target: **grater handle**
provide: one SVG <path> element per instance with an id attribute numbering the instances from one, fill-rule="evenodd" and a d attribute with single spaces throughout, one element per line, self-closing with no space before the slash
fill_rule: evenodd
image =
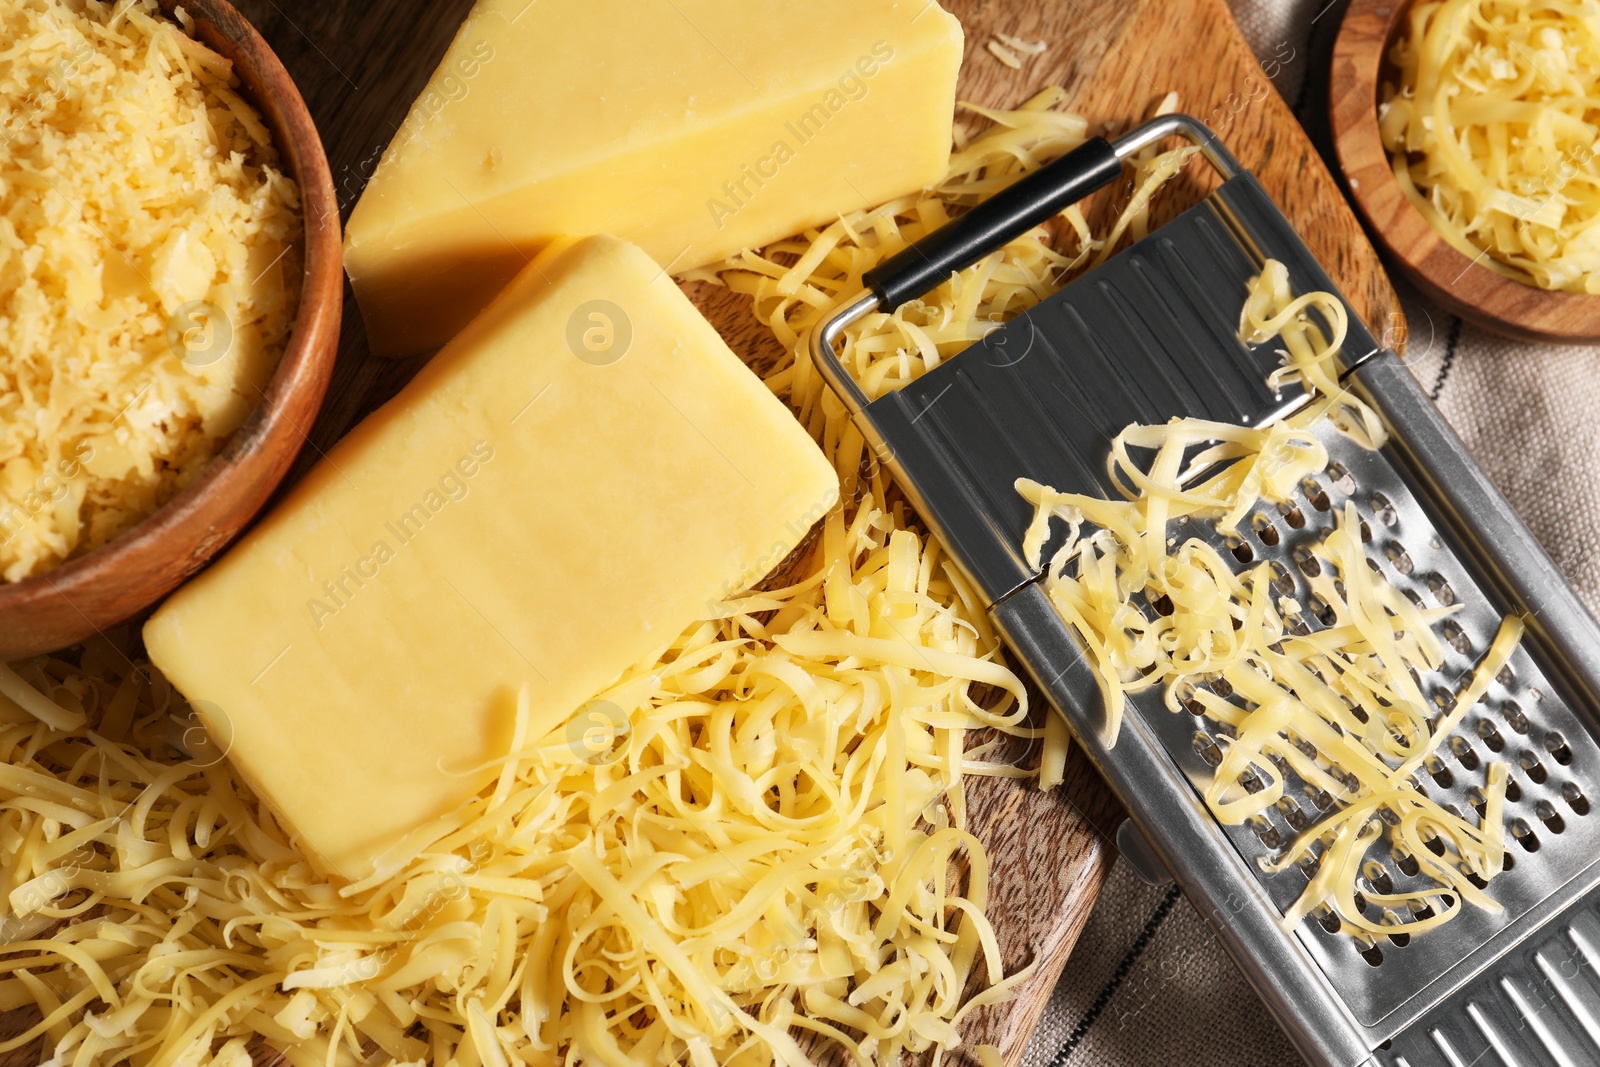
<path id="1" fill-rule="evenodd" d="M 870 401 L 842 364 L 833 346 L 847 326 L 875 311 L 892 311 L 938 286 L 950 276 L 1119 177 L 1123 160 L 1172 136 L 1181 136 L 1193 143 L 1225 181 L 1243 172 L 1237 162 L 1207 125 L 1188 115 L 1170 114 L 1153 119 L 1112 143 L 1098 137 L 1012 185 L 864 275 L 865 291 L 836 309 L 812 334 L 808 347 L 816 368 L 853 417 L 860 414 Z"/>
<path id="2" fill-rule="evenodd" d="M 937 287 L 953 273 L 965 269 L 1011 240 L 1051 218 L 1122 176 L 1122 159 L 1109 141 L 1097 137 L 1021 180 L 868 272 L 862 281 L 878 296 L 880 310 L 891 311 Z"/>
<path id="3" fill-rule="evenodd" d="M 970 266 L 1003 245 L 1061 212 L 1121 176 L 1123 160 L 1170 136 L 1181 135 L 1200 148 L 1208 160 L 1226 181 L 1240 171 L 1237 163 L 1207 126 L 1188 115 L 1164 115 L 1130 132 L 1114 144 L 1098 137 L 1021 180 L 865 274 L 864 283 L 877 298 L 879 310 L 890 312 L 936 287 L 953 273 Z"/>

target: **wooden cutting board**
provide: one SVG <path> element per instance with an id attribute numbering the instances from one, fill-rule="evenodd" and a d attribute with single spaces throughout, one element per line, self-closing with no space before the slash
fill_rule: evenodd
<path id="1" fill-rule="evenodd" d="M 967 43 L 960 98 L 992 107 L 1012 107 L 1052 82 L 1068 88 L 1071 108 L 1115 133 L 1141 120 L 1168 91 L 1176 91 L 1180 108 L 1207 121 L 1281 205 L 1376 334 L 1401 328 L 1397 300 L 1361 230 L 1317 155 L 1239 34 L 1223 0 L 943 0 L 966 27 Z M 1018 1063 L 1103 882 L 1114 852 L 1109 838 L 1121 816 L 1119 807 L 1080 755 L 1073 753 L 1063 790 L 1048 794 L 1004 780 L 969 783 L 970 826 L 991 851 L 991 909 L 1009 972 L 1037 960 L 1035 975 L 1010 1002 L 974 1014 L 967 1031 L 968 1051 L 945 1062 L 977 1064 L 970 1048 L 982 1042 L 998 1046 L 1007 1064 Z M 299 85 L 323 136 L 345 216 L 470 6 L 472 0 L 235 0 L 275 49 Z M 297 472 L 333 443 L 360 416 L 391 396 L 421 364 L 371 359 L 354 300 L 347 295 L 347 312 L 333 385 Z M 773 356 L 771 337 L 730 294 L 698 285 L 690 291 L 733 347 L 754 362 Z M 1167 218 L 1197 201 L 1212 186 L 1209 174 L 1196 163 L 1158 200 L 1156 218 Z M 1050 45 L 1012 71 L 984 47 L 997 31 Z M 32 1067 L 41 1057 L 27 1049 L 0 1062 L 0 1067 Z M 1308 63 L 1286 43 L 1277 52 L 1277 64 Z"/>

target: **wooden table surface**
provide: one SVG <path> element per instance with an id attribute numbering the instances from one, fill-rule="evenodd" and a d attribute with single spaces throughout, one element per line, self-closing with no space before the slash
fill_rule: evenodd
<path id="1" fill-rule="evenodd" d="M 1000 108 L 1015 105 L 1050 83 L 1068 88 L 1071 108 L 1115 132 L 1138 122 L 1169 89 L 1178 92 L 1179 108 L 1208 121 L 1283 207 L 1376 334 L 1398 321 L 1398 305 L 1378 262 L 1328 173 L 1236 29 L 1223 0 L 943 0 L 967 28 L 967 50 L 960 95 L 964 99 Z M 1003 779 L 969 782 L 970 828 L 986 843 L 992 858 L 991 909 L 1009 971 L 1038 960 L 1035 976 L 1010 1002 L 975 1013 L 966 1029 L 967 1050 L 945 1062 L 975 1064 L 972 1045 L 993 1043 L 1011 1065 L 1020 1059 L 1101 886 L 1114 853 L 1109 836 L 1121 818 L 1119 805 L 1075 750 L 1063 789 L 1049 794 Z M 343 215 L 347 216 L 381 154 L 472 4 L 470 0 L 235 0 L 275 49 L 302 90 L 326 145 Z M 392 361 L 370 358 L 359 314 L 349 293 L 333 387 L 297 472 L 333 443 L 356 419 L 388 398 L 418 369 L 421 360 Z M 745 358 L 759 359 L 763 331 L 738 301 L 697 286 L 690 292 Z M 1050 43 L 1047 51 L 1011 71 L 984 49 L 994 31 Z M 1195 164 L 1158 201 L 1156 217 L 1167 217 L 1197 201 L 1211 187 L 1207 174 Z M 0 1064 L 38 1062 L 30 1056 Z"/>

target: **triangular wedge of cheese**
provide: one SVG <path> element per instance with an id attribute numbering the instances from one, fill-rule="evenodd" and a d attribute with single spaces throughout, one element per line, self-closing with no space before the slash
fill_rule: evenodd
<path id="1" fill-rule="evenodd" d="M 960 24 L 933 0 L 480 0 L 392 142 L 348 221 L 345 259 L 375 353 L 413 355 L 449 341 L 555 234 L 613 233 L 640 245 L 663 267 L 676 274 L 936 182 L 949 161 L 956 77 L 964 43 Z"/>

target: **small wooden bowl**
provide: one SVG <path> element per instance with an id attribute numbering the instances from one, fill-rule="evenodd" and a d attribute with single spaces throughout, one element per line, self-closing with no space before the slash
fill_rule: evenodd
<path id="1" fill-rule="evenodd" d="M 339 216 L 330 171 L 319 136 L 299 92 L 282 65 L 252 26 L 225 0 L 181 0 L 203 42 L 233 62 L 243 90 L 270 129 L 284 166 L 300 186 L 304 221 L 304 268 L 299 308 L 284 355 L 259 404 L 197 479 L 150 517 L 111 542 L 57 568 L 15 583 L 0 583 L 0 662 L 72 645 L 134 615 L 172 591 L 230 542 L 266 503 L 305 441 L 329 384 L 338 342 L 343 290 Z M 179 0 L 161 0 L 170 16 Z"/>
<path id="2" fill-rule="evenodd" d="M 1355 204 L 1390 259 L 1424 295 L 1474 326 L 1518 340 L 1567 343 L 1600 341 L 1600 297 L 1545 290 L 1511 279 L 1465 256 L 1438 234 L 1407 198 L 1394 177 L 1389 155 L 1381 141 L 1377 119 L 1378 96 L 1383 80 L 1398 81 L 1387 56 L 1402 29 L 1410 0 L 1351 0 L 1336 42 L 1330 76 L 1330 119 L 1337 153 Z"/>

